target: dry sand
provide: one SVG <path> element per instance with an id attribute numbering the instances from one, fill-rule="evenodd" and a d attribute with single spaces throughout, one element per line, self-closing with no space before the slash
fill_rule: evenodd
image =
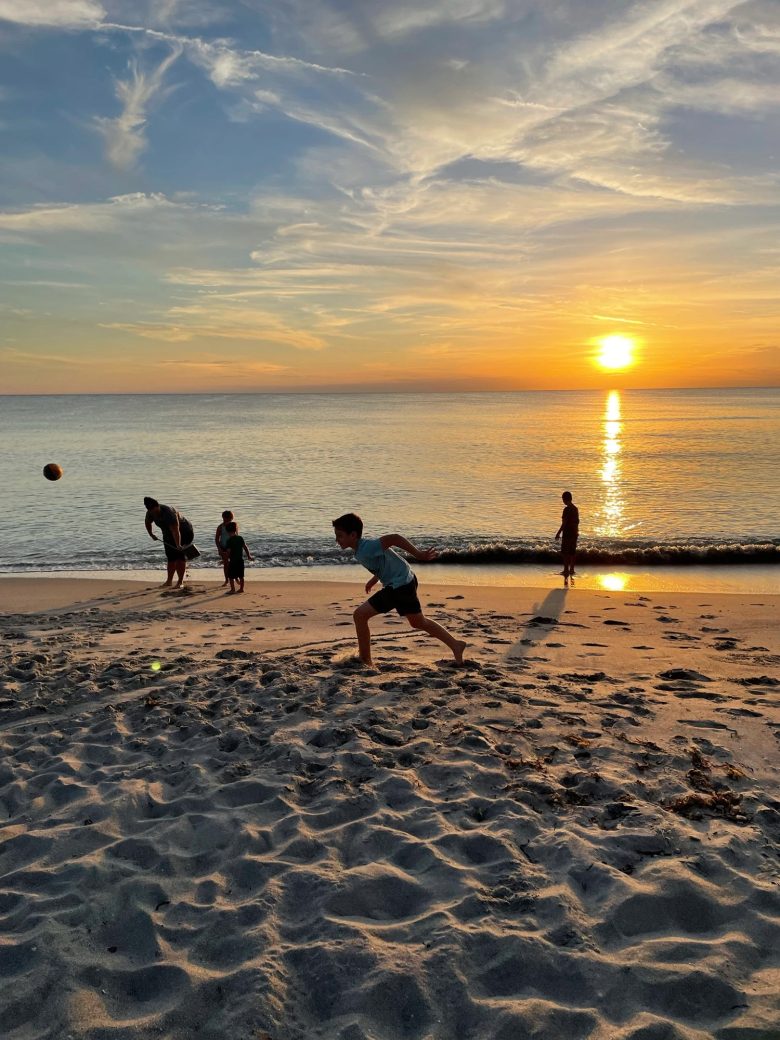
<path id="1" fill-rule="evenodd" d="M 258 584 L 250 571 L 247 594 L 227 598 L 216 585 L 198 585 L 179 595 L 131 582 L 3 579 L 0 635 L 0 1034 L 7 1040 L 172 1038 L 176 1040 L 450 1040 L 777 1040 L 780 1036 L 779 600 L 766 596 L 601 593 L 422 586 L 429 614 L 469 640 L 467 667 L 454 668 L 444 648 L 395 618 L 375 621 L 377 671 L 359 671 L 352 660 L 351 610 L 363 599 L 361 584 Z"/>

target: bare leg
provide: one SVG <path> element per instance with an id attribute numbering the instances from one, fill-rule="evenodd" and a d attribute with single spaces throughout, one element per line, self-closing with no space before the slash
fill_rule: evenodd
<path id="1" fill-rule="evenodd" d="M 360 658 L 366 666 L 373 667 L 371 652 L 371 642 L 369 626 L 370 619 L 379 613 L 368 603 L 364 603 L 354 611 L 353 618 L 355 625 L 358 643 L 358 651 Z"/>
<path id="2" fill-rule="evenodd" d="M 228 554 L 225 553 L 221 553 L 222 562 L 224 577 L 223 588 L 229 584 L 228 567 Z"/>
<path id="3" fill-rule="evenodd" d="M 458 664 L 462 663 L 466 642 L 454 638 L 449 632 L 436 622 L 420 614 L 407 615 L 407 620 L 413 628 L 424 631 L 433 637 L 439 640 L 449 647 L 453 653 L 455 660 Z"/>
<path id="4" fill-rule="evenodd" d="M 175 572 L 177 576 L 178 580 L 174 587 L 179 588 L 182 584 L 184 579 L 186 567 L 186 560 L 178 560 L 174 562 Z"/>
<path id="5" fill-rule="evenodd" d="M 164 582 L 163 587 L 168 587 L 172 586 L 173 580 L 176 568 L 176 561 L 168 561 L 167 566 L 167 580 Z"/>
<path id="6" fill-rule="evenodd" d="M 239 585 L 238 592 L 243 594 L 244 590 L 245 579 L 240 577 L 239 581 Z"/>

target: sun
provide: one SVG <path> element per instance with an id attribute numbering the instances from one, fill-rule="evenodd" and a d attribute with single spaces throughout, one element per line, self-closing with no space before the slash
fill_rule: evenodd
<path id="1" fill-rule="evenodd" d="M 633 352 L 636 342 L 630 337 L 618 334 L 613 334 L 602 338 L 597 341 L 601 349 L 595 360 L 603 369 L 614 370 L 622 370 L 631 366 L 634 362 Z"/>

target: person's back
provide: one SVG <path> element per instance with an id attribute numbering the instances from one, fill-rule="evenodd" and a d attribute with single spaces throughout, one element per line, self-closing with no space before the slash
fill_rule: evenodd
<path id="1" fill-rule="evenodd" d="M 241 561 L 245 544 L 246 544 L 242 536 L 238 534 L 233 534 L 228 537 L 226 548 L 231 562 Z"/>
<path id="2" fill-rule="evenodd" d="M 579 512 L 578 507 L 571 502 L 564 506 L 562 514 L 562 533 L 565 535 L 577 535 L 579 528 Z"/>
<path id="3" fill-rule="evenodd" d="M 238 524 L 233 520 L 226 523 L 226 530 L 229 536 L 226 545 L 225 556 L 227 560 L 227 575 L 231 593 L 235 591 L 235 582 L 238 581 L 239 585 L 238 592 L 244 592 L 244 554 L 249 560 L 253 558 L 244 539 L 238 532 Z"/>

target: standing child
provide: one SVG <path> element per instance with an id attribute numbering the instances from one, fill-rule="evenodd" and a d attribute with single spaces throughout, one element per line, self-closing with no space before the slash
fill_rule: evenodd
<path id="1" fill-rule="evenodd" d="M 236 592 L 244 593 L 245 574 L 244 553 L 249 561 L 253 558 L 242 536 L 238 535 L 238 524 L 234 521 L 230 521 L 225 525 L 229 536 L 227 544 L 228 564 L 228 578 L 230 586 L 228 594 L 232 594 Z M 236 591 L 235 584 L 237 580 L 239 586 Z"/>
<path id="2" fill-rule="evenodd" d="M 343 549 L 352 549 L 357 560 L 374 575 L 366 584 L 365 590 L 368 594 L 377 582 L 382 582 L 382 589 L 354 611 L 353 618 L 356 629 L 360 659 L 369 667 L 373 666 L 369 622 L 375 615 L 395 609 L 412 627 L 426 632 L 449 647 L 457 663 L 462 664 L 466 642 L 456 639 L 440 625 L 424 616 L 417 594 L 417 579 L 407 562 L 393 550 L 398 547 L 419 560 L 430 560 L 436 557 L 436 549 L 420 550 L 399 534 L 391 534 L 373 539 L 362 538 L 363 522 L 355 513 L 347 513 L 332 522 L 337 543 Z"/>
<path id="3" fill-rule="evenodd" d="M 229 558 L 229 554 L 227 550 L 227 545 L 230 535 L 227 529 L 227 524 L 233 520 L 235 515 L 229 509 L 222 512 L 222 522 L 215 531 L 215 542 L 218 554 L 222 562 L 224 577 L 223 588 L 229 584 L 228 570 Z"/>
<path id="4" fill-rule="evenodd" d="M 561 539 L 561 549 L 563 561 L 563 576 L 567 579 L 574 576 L 575 556 L 578 538 L 579 522 L 579 510 L 573 503 L 571 491 L 565 491 L 561 496 L 564 503 L 561 524 L 555 536 L 556 540 Z"/>

